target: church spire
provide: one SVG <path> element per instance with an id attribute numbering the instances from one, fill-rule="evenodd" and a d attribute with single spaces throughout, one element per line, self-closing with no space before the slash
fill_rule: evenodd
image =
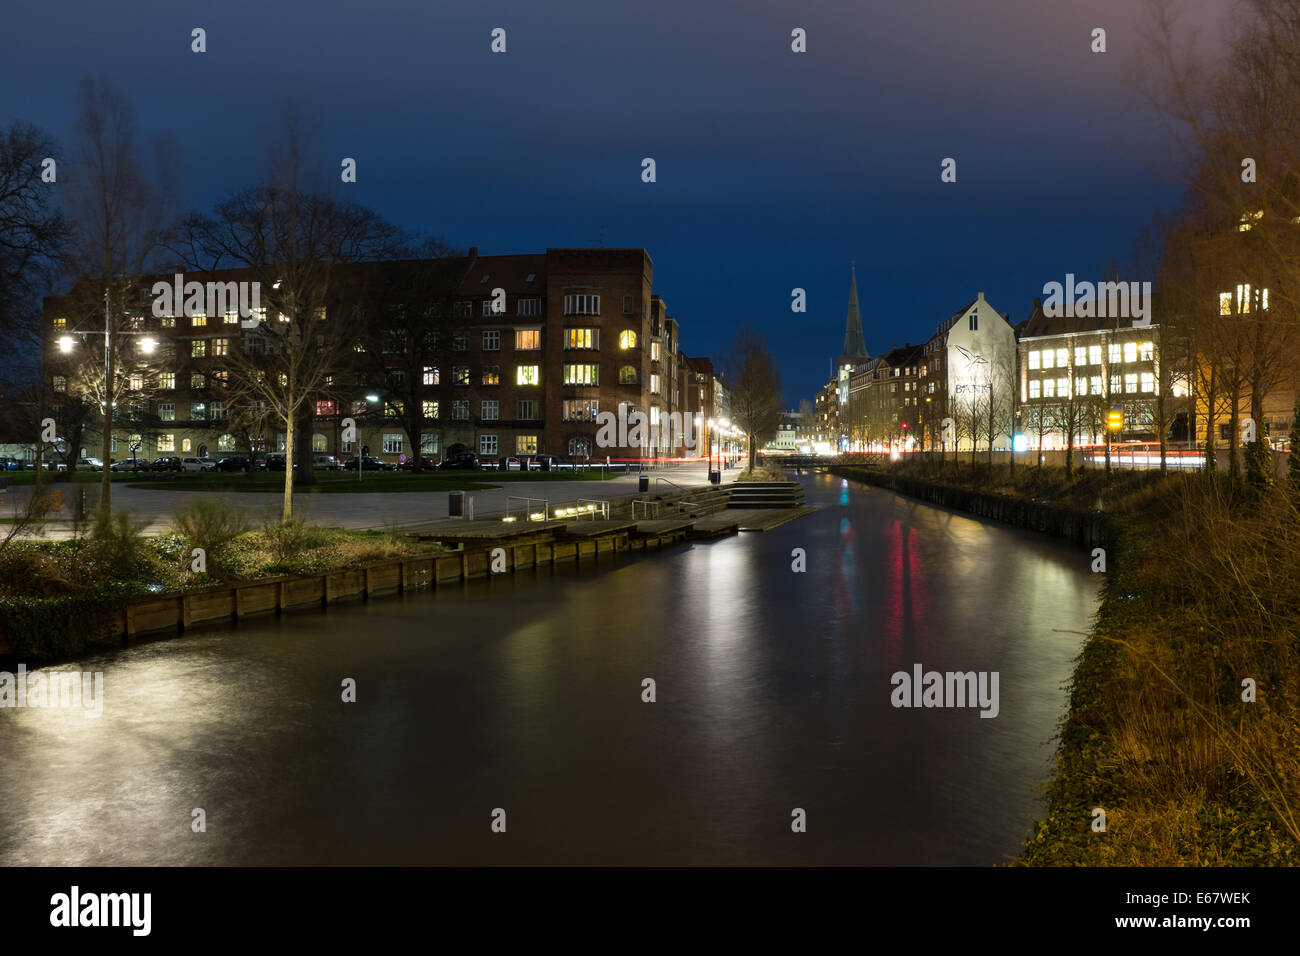
<path id="1" fill-rule="evenodd" d="M 869 358 L 869 354 L 866 349 L 862 327 L 856 281 L 855 262 L 851 260 L 851 285 L 847 317 L 843 352 L 841 357 L 842 361 Z"/>

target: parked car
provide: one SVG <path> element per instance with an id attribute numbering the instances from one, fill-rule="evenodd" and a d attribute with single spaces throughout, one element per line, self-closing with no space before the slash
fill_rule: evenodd
<path id="1" fill-rule="evenodd" d="M 150 469 L 150 462 L 146 459 L 134 459 L 128 458 L 122 460 L 113 462 L 110 466 L 110 471 L 115 472 L 132 472 L 145 471 Z"/>
<path id="2" fill-rule="evenodd" d="M 93 457 L 80 457 L 77 462 L 77 468 L 103 469 L 103 463 L 101 459 Z"/>
<path id="3" fill-rule="evenodd" d="M 0 470 L 11 471 L 16 471 L 23 470 L 23 463 L 19 460 L 8 456 L 0 458 Z"/>
<path id="4" fill-rule="evenodd" d="M 337 458 L 333 455 L 317 453 L 313 455 L 313 468 L 325 470 L 340 470 L 340 465 Z"/>
<path id="5" fill-rule="evenodd" d="M 211 472 L 216 470 L 216 461 L 209 458 L 188 457 L 183 459 L 182 464 L 182 470 L 188 472 Z"/>
<path id="6" fill-rule="evenodd" d="M 364 456 L 359 459 L 355 456 L 346 461 L 344 465 L 345 470 L 353 471 L 358 469 L 358 461 L 362 470 L 383 471 L 392 470 L 394 467 L 384 460 L 369 456 Z"/>
<path id="7" fill-rule="evenodd" d="M 559 470 L 574 470 L 573 462 L 567 462 L 556 455 L 544 453 L 531 456 L 530 470 L 540 470 L 544 471 Z"/>
<path id="8" fill-rule="evenodd" d="M 163 456 L 155 459 L 150 466 L 150 470 L 162 472 L 171 471 L 182 471 L 182 460 L 178 457 Z"/>
<path id="9" fill-rule="evenodd" d="M 226 457 L 216 461 L 216 470 L 224 472 L 241 471 L 247 470 L 249 460 L 245 457 Z"/>
<path id="10" fill-rule="evenodd" d="M 441 470 L 479 470 L 481 466 L 479 456 L 470 452 L 462 452 L 447 457 L 437 466 Z"/>
<path id="11" fill-rule="evenodd" d="M 523 459 L 513 456 L 509 456 L 500 459 L 498 464 L 499 470 L 512 471 L 520 471 L 526 469 L 526 463 Z"/>
<path id="12" fill-rule="evenodd" d="M 286 467 L 286 459 L 284 454 L 273 454 L 267 456 L 264 463 L 259 466 L 259 470 L 276 471 L 284 471 Z M 297 470 L 300 466 L 296 461 L 293 467 Z"/>
<path id="13" fill-rule="evenodd" d="M 420 456 L 419 460 L 421 469 L 435 469 L 439 466 L 439 462 L 435 459 L 428 456 Z M 414 469 L 416 460 L 414 456 L 397 465 L 397 469 L 409 471 Z"/>

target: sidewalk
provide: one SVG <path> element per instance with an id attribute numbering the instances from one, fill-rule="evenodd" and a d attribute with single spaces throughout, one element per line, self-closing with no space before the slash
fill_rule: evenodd
<path id="1" fill-rule="evenodd" d="M 314 524 L 347 529 L 383 529 L 449 518 L 449 492 L 352 492 L 300 494 L 294 496 L 294 512 Z M 278 518 L 283 500 L 282 493 L 219 493 L 204 495 L 200 492 L 140 489 L 116 483 L 113 488 L 113 510 L 127 509 L 135 520 L 145 522 L 145 534 L 158 534 L 170 529 L 174 512 L 186 502 L 201 497 L 226 500 L 243 509 L 257 522 L 267 515 Z M 492 488 L 465 491 L 477 515 L 505 512 L 507 496 L 545 499 L 551 508 L 574 503 L 580 498 L 601 500 L 636 495 L 639 475 L 635 472 L 601 481 L 511 482 Z M 707 488 L 707 466 L 688 465 L 677 468 L 647 471 L 651 495 L 680 488 Z M 29 486 L 8 488 L 0 517 L 12 517 L 25 506 L 33 488 Z M 60 541 L 73 535 L 66 522 L 51 522 L 39 539 Z M 740 467 L 722 471 L 722 484 L 734 483 Z M 67 493 L 68 485 L 54 485 Z M 481 474 L 490 481 L 491 472 Z"/>

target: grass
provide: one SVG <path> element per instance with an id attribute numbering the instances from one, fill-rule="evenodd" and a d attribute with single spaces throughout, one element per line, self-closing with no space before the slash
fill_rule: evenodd
<path id="1" fill-rule="evenodd" d="M 601 481 L 601 472 L 490 472 L 450 471 L 415 474 L 408 472 L 368 472 L 359 480 L 354 472 L 317 472 L 315 484 L 304 484 L 295 480 L 295 494 L 330 493 L 384 493 L 465 490 L 498 487 L 504 484 L 568 481 Z M 129 486 L 143 489 L 206 492 L 283 492 L 284 472 L 258 473 L 174 473 L 133 480 Z"/>

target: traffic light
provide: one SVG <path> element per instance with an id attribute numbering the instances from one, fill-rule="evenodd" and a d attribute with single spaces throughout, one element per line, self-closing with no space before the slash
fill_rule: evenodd
<path id="1" fill-rule="evenodd" d="M 1123 416 L 1122 409 L 1118 407 L 1112 407 L 1107 414 L 1107 428 L 1112 431 L 1117 431 L 1121 429 L 1123 425 Z"/>

